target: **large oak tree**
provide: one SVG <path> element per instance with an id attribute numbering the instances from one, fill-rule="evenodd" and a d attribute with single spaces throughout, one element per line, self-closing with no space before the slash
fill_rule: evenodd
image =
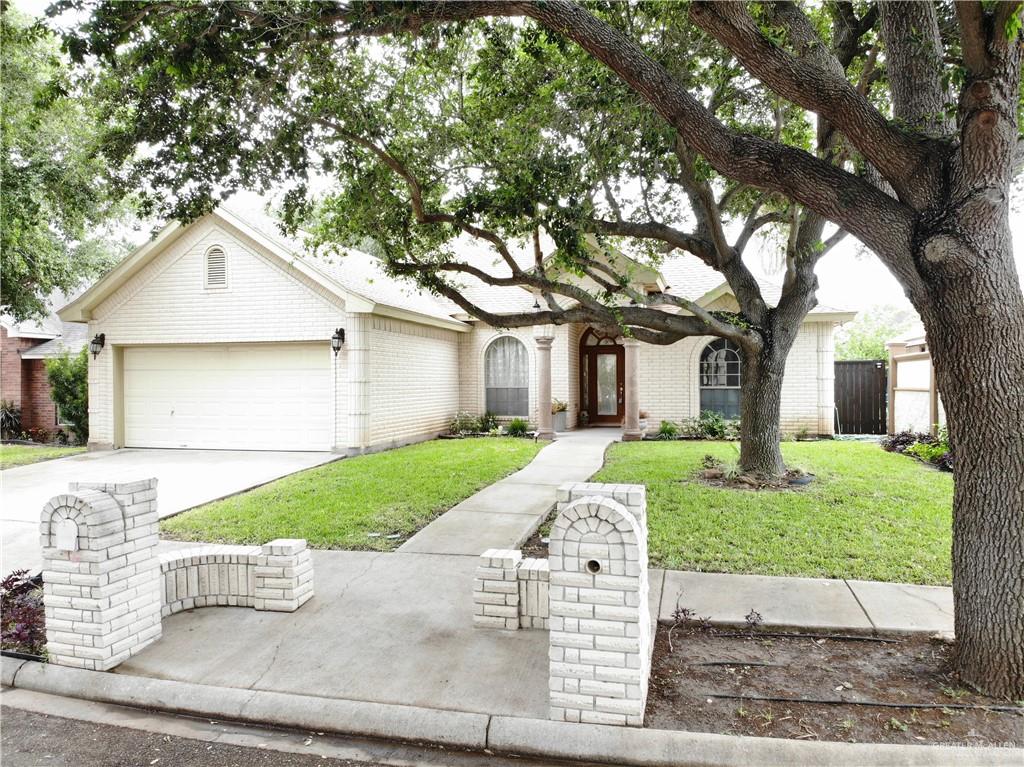
<path id="1" fill-rule="evenodd" d="M 635 34 L 602 5 L 587 8 L 565 0 L 538 2 L 385 3 L 218 3 L 200 7 L 169 2 L 99 5 L 74 50 L 104 56 L 112 66 L 127 62 L 120 84 L 128 130 L 121 137 L 123 145 L 167 141 L 167 124 L 184 120 L 177 130 L 190 141 L 173 141 L 173 162 L 151 167 L 150 179 L 176 190 L 185 207 L 207 205 L 210 191 L 228 177 L 260 176 L 303 167 L 310 155 L 283 132 L 244 123 L 262 103 L 278 110 L 278 128 L 295 117 L 279 105 L 290 84 L 270 75 L 283 63 L 326 62 L 293 54 L 344 58 L 339 40 L 421 33 L 438 25 L 455 36 L 483 17 L 523 17 L 574 44 L 612 71 L 674 130 L 682 144 L 731 181 L 782 196 L 851 233 L 878 254 L 900 282 L 925 323 L 957 458 L 953 556 L 958 664 L 965 679 L 994 695 L 1024 697 L 1024 431 L 1024 302 L 1012 255 L 1008 215 L 1010 185 L 1020 164 L 1020 4 L 958 2 L 954 12 L 931 2 L 880 2 L 858 12 L 847 3 L 834 5 L 835 18 L 877 23 L 878 47 L 870 53 L 883 67 L 889 102 L 876 105 L 852 75 L 837 46 L 826 42 L 815 13 L 789 1 L 759 4 L 692 2 L 688 20 L 724 47 L 752 77 L 782 101 L 816 113 L 820 124 L 862 161 L 857 169 L 826 151 L 821 157 L 781 136 L 746 130 L 720 118 L 695 88 L 662 60 L 650 34 Z M 132 53 L 160 34 L 179 35 L 176 45 L 154 57 L 164 68 Z M 203 174 L 182 173 L 188 184 L 174 186 L 179 173 L 208 151 L 214 159 Z M 139 123 L 131 88 L 145 95 L 149 123 Z M 661 321 L 681 326 L 710 321 L 695 313 Z M 443 214 L 433 207 L 444 200 L 425 195 L 420 218 Z M 641 307 L 619 307 L 622 323 L 631 326 Z M 466 220 L 457 216 L 429 222 L 465 228 Z M 415 203 L 419 175 L 403 179 Z M 241 73 L 236 101 L 225 83 Z M 205 106 L 210 100 L 224 110 L 217 121 Z M 220 69 L 221 77 L 207 76 L 194 67 Z M 262 91 L 244 86 L 254 78 L 263 82 Z M 231 159 L 220 148 L 234 141 Z M 258 46 L 236 45 L 240 36 Z"/>

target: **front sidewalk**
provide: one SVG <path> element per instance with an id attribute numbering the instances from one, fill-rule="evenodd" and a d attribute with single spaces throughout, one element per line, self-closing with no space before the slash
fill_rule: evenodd
<path id="1" fill-rule="evenodd" d="M 172 615 L 163 621 L 163 638 L 117 668 L 117 673 L 226 687 L 545 719 L 548 705 L 548 636 L 544 630 L 499 631 L 473 628 L 471 591 L 477 557 L 393 553 L 313 551 L 317 595 L 296 613 L 281 614 L 231 608 L 204 608 Z M 951 589 L 891 584 L 668 571 L 650 570 L 651 615 L 670 623 L 677 604 L 723 625 L 742 625 L 751 609 L 761 614 L 764 628 L 810 628 L 840 633 L 872 633 L 874 626 L 889 631 L 936 633 L 953 631 Z"/>
<path id="2" fill-rule="evenodd" d="M 199 716 L 473 749 L 639 765 L 675 765 L 683 754 L 701 754 L 700 764 L 744 765 L 753 763 L 922 764 L 946 763 L 956 752 L 936 747 L 822 743 L 549 722 L 548 716 L 548 634 L 541 630 L 502 631 L 473 628 L 471 587 L 478 557 L 427 554 L 313 551 L 318 591 L 302 609 L 289 615 L 218 606 L 177 613 L 163 620 L 164 637 L 109 674 L 3 659 L 3 681 L 7 686 L 73 697 L 189 713 Z M 741 624 L 751 608 L 763 615 L 765 627 L 813 627 L 837 633 L 871 633 L 873 625 L 896 631 L 933 633 L 952 630 L 950 589 L 932 587 L 651 570 L 651 614 L 670 621 L 677 603 L 724 624 Z M 1014 764 L 1020 752 L 994 749 L 971 750 L 976 764 Z"/>
<path id="3" fill-rule="evenodd" d="M 477 492 L 436 519 L 403 544 L 397 551 L 406 553 L 460 555 L 477 556 L 485 550 L 518 548 L 538 527 L 554 506 L 557 487 L 565 482 L 586 481 L 603 466 L 606 447 L 621 437 L 620 429 L 592 428 L 560 434 L 557 440 L 543 448 L 529 464 L 521 470 Z"/>

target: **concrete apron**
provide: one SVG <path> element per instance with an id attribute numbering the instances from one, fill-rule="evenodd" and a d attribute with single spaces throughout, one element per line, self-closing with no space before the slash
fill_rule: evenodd
<path id="1" fill-rule="evenodd" d="M 440 746 L 506 754 L 630 765 L 668 767 L 768 764 L 823 764 L 857 767 L 862 765 L 920 767 L 961 762 L 965 756 L 964 749 L 947 747 L 803 741 L 554 722 L 545 720 L 231 688 L 76 669 L 3 657 L 0 666 L 0 683 L 7 687 L 102 702 L 233 721 Z M 971 765 L 1020 767 L 1020 749 L 971 748 L 969 757 Z"/>

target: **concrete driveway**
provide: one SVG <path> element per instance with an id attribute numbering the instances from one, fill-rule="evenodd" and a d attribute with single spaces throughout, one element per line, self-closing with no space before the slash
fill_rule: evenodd
<path id="1" fill-rule="evenodd" d="M 2 561 L 0 571 L 5 574 L 16 568 L 38 569 L 41 563 L 38 540 L 39 515 L 45 502 L 54 496 L 66 492 L 68 483 L 75 481 L 109 482 L 134 480 L 154 477 L 158 479 L 158 506 L 161 519 L 189 508 L 269 482 L 280 477 L 337 459 L 338 455 L 326 452 L 286 452 L 138 449 L 123 449 L 112 451 L 93 451 L 55 460 L 0 471 L 0 523 L 2 527 Z"/>

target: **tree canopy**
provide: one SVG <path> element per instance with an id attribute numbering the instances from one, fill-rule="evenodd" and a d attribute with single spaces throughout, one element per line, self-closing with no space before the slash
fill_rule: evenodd
<path id="1" fill-rule="evenodd" d="M 98 112 L 94 103 L 75 87 L 56 38 L 42 27 L 33 25 L 6 2 L 0 14 L 0 75 L 3 81 L 0 126 L 0 175 L 3 181 L 2 210 L 0 214 L 0 308 L 20 320 L 46 311 L 46 297 L 54 290 L 69 293 L 116 261 L 125 250 L 103 226 L 117 207 L 104 180 L 106 164 L 98 152 Z"/>

